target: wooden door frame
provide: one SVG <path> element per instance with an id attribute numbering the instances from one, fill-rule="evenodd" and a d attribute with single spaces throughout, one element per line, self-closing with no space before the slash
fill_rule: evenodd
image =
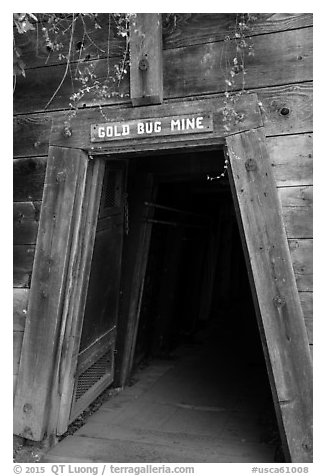
<path id="1" fill-rule="evenodd" d="M 247 94 L 239 100 L 236 106 L 239 117 L 243 117 L 225 134 L 223 117 L 224 97 L 214 95 L 208 98 L 191 101 L 166 101 L 163 105 L 132 108 L 123 106 L 102 108 L 112 122 L 189 114 L 212 113 L 214 130 L 196 134 L 117 141 L 95 144 L 90 141 L 90 126 L 103 121 L 103 112 L 96 109 L 80 111 L 68 127 L 62 118 L 57 118 L 52 126 L 44 192 L 23 343 L 15 397 L 14 420 L 14 433 L 35 440 L 64 431 L 70 396 L 65 394 L 68 380 L 73 378 L 75 351 L 82 324 L 84 300 L 82 291 L 87 289 L 98 209 L 101 178 L 103 174 L 102 157 L 142 156 L 148 154 L 181 151 L 214 149 L 226 145 L 230 161 L 229 173 L 244 247 L 248 257 L 247 263 L 252 285 L 258 319 L 280 431 L 289 462 L 312 462 L 312 364 L 302 310 L 296 285 L 282 217 L 282 213 L 266 145 L 263 123 L 256 94 Z M 263 250 L 257 251 L 258 242 L 256 238 L 262 236 Z M 269 210 L 272 203 L 273 215 Z M 272 231 L 277 228 L 277 236 Z"/>

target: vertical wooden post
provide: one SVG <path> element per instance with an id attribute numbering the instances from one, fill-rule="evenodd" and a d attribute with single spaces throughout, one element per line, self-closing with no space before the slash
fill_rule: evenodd
<path id="1" fill-rule="evenodd" d="M 46 432 L 50 433 L 49 424 L 54 386 L 58 379 L 60 356 L 66 322 L 66 316 L 64 312 L 64 303 L 67 291 L 67 278 L 71 264 L 71 251 L 75 245 L 75 235 L 79 228 L 88 164 L 88 155 L 80 150 L 57 147 L 50 147 L 49 151 L 36 249 L 27 315 L 14 406 L 14 433 L 36 441 L 41 440 Z"/>
<path id="2" fill-rule="evenodd" d="M 145 220 L 152 215 L 153 210 L 143 204 L 146 200 L 151 201 L 155 189 L 152 174 L 136 174 L 132 177 L 133 187 L 129 194 L 130 208 L 130 233 L 125 239 L 122 264 L 121 290 L 122 294 L 120 302 L 118 325 L 117 365 L 115 371 L 115 384 L 119 386 L 125 385 L 132 367 L 136 342 L 140 314 L 140 310 L 150 243 L 152 225 Z"/>
<path id="3" fill-rule="evenodd" d="M 230 180 L 233 188 L 234 200 L 238 208 L 240 225 L 243 233 L 243 242 L 249 270 L 252 276 L 254 297 L 258 311 L 258 321 L 271 383 L 276 411 L 279 421 L 279 426 L 284 428 L 283 437 L 289 453 L 288 457 L 292 462 L 301 463 L 312 461 L 312 365 L 307 334 L 294 275 L 290 253 L 284 227 L 281 208 L 266 145 L 263 129 L 257 129 L 229 136 L 226 140 L 230 162 Z"/>
<path id="4" fill-rule="evenodd" d="M 130 39 L 130 95 L 133 106 L 138 106 L 152 104 L 161 104 L 163 101 L 163 82 L 162 59 L 162 29 L 161 14 L 155 13 L 137 13 L 133 18 L 131 22 Z"/>

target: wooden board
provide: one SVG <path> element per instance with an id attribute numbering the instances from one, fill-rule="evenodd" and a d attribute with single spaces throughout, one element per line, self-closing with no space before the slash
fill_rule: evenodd
<path id="1" fill-rule="evenodd" d="M 34 258 L 35 249 L 35 245 L 14 245 L 13 250 L 13 286 L 16 288 L 26 288 L 30 287 Z"/>
<path id="2" fill-rule="evenodd" d="M 61 310 L 63 296 L 66 291 L 64 286 L 68 264 L 69 253 L 75 224 L 73 222 L 76 203 L 75 195 L 82 194 L 88 160 L 86 154 L 65 149 L 52 149 L 49 154 L 43 202 L 41 213 L 34 269 L 32 279 L 28 311 L 25 328 L 15 399 L 14 422 L 14 433 L 36 441 L 42 439 L 49 416 L 48 405 L 49 393 L 56 391 L 52 386 L 56 375 L 57 360 L 60 355 L 60 332 L 63 325 Z"/>
<path id="3" fill-rule="evenodd" d="M 163 45 L 164 49 L 170 48 L 183 47 L 196 44 L 210 43 L 217 41 L 224 41 L 226 36 L 230 34 L 234 28 L 236 13 L 184 13 L 182 14 L 173 14 L 169 22 L 164 23 L 163 34 Z M 250 25 L 250 33 L 252 36 L 279 31 L 295 29 L 312 25 L 313 18 L 312 14 L 306 13 L 258 13 L 257 18 Z M 174 15 L 176 15 L 176 21 L 174 22 Z"/>
<path id="4" fill-rule="evenodd" d="M 139 139 L 131 139 L 122 143 L 121 141 L 110 141 L 107 145 L 91 143 L 89 125 L 103 122 L 103 116 L 100 110 L 85 110 L 71 121 L 72 136 L 66 137 L 62 134 L 63 128 L 62 118 L 55 121 L 53 127 L 50 141 L 52 145 L 90 149 L 91 153 L 101 153 L 118 154 L 137 151 L 156 150 L 162 151 L 163 149 L 193 146 L 223 144 L 225 132 L 223 119 L 224 99 L 222 96 L 213 98 L 188 101 L 180 101 L 156 106 L 152 105 L 134 108 L 115 108 L 110 110 L 110 122 L 132 121 L 136 119 L 153 119 L 166 116 L 172 116 L 196 114 L 213 114 L 213 132 L 171 136 L 168 142 L 166 137 L 144 138 L 140 143 Z M 234 132 L 245 130 L 262 125 L 261 117 L 256 94 L 249 94 L 240 98 L 235 107 L 236 111 L 243 116 L 243 120 L 230 125 L 230 130 Z"/>
<path id="5" fill-rule="evenodd" d="M 312 131 L 312 83 L 300 83 L 300 84 L 259 89 L 255 90 L 263 107 L 263 118 L 267 136 L 274 135 L 303 133 Z M 14 157 L 24 157 L 47 154 L 51 120 L 56 118 L 61 113 L 45 113 L 18 116 L 14 117 L 14 130 L 18 132 L 14 134 Z M 308 166 L 312 161 L 308 160 L 312 152 L 312 140 L 310 134 L 308 138 L 296 136 L 277 138 L 269 142 L 269 149 L 275 163 L 286 166 L 289 154 L 291 154 L 291 164 L 295 167 Z M 166 105 L 159 108 L 162 114 L 169 114 L 169 107 L 175 108 L 167 99 Z M 110 119 L 113 112 L 117 108 L 111 107 L 104 108 L 104 115 Z M 283 180 L 289 180 L 296 171 L 289 168 L 287 174 Z M 289 115 L 284 116 L 280 112 L 283 107 L 289 108 Z M 275 178 L 281 181 L 285 170 Z M 156 108 L 151 108 L 151 115 L 157 114 Z M 103 121 L 103 116 L 98 115 L 96 120 Z M 127 105 L 121 105 L 120 109 L 127 108 Z M 80 110 L 78 116 L 83 115 L 84 111 Z"/>
<path id="6" fill-rule="evenodd" d="M 303 187 L 286 187 L 278 188 L 278 192 L 282 206 L 282 210 L 283 218 L 288 239 L 289 238 L 312 238 L 313 234 L 312 198 L 313 188 L 312 186 L 307 186 Z"/>
<path id="7" fill-rule="evenodd" d="M 138 106 L 152 104 L 161 104 L 163 100 L 163 69 L 162 46 L 162 19 L 160 13 L 138 13 L 131 19 L 130 36 L 130 95 L 133 106 Z"/>
<path id="8" fill-rule="evenodd" d="M 13 151 L 14 157 L 40 156 L 48 154 L 48 144 L 52 121 L 56 114 L 55 112 L 48 114 L 43 114 L 33 115 L 33 114 L 18 116 L 14 117 L 13 132 L 14 139 L 13 144 Z"/>
<path id="9" fill-rule="evenodd" d="M 22 331 L 14 331 L 13 334 L 13 374 L 16 375 L 18 374 L 18 371 L 21 354 L 21 350 L 24 332 Z"/>
<path id="10" fill-rule="evenodd" d="M 289 239 L 289 246 L 291 254 L 292 262 L 296 280 L 298 291 L 313 291 L 313 239 Z"/>
<path id="11" fill-rule="evenodd" d="M 312 185 L 313 181 L 313 156 L 312 152 L 313 142 L 312 134 L 300 134 L 295 135 L 271 137 L 267 139 L 267 145 L 276 182 L 278 187 L 285 186 L 298 186 Z"/>
<path id="12" fill-rule="evenodd" d="M 225 36 L 230 34 L 235 25 L 235 13 L 184 13 L 183 14 L 173 14 L 169 21 L 163 13 L 163 49 L 220 41 L 224 41 Z M 102 27 L 94 30 L 94 23 L 86 16 L 76 21 L 73 40 L 72 59 L 79 57 L 92 61 L 107 55 L 107 49 L 109 40 L 109 57 L 121 57 L 126 48 L 126 39 L 117 33 L 115 20 L 110 19 L 109 13 L 100 13 L 97 17 L 97 23 Z M 53 52 L 41 41 L 39 33 L 37 29 L 27 35 L 22 35 L 15 32 L 15 43 L 21 50 L 27 69 L 51 65 L 65 62 L 65 58 L 60 59 L 57 52 Z M 252 35 L 288 30 L 311 26 L 313 22 L 313 15 L 308 13 L 262 13 L 257 15 L 257 20 L 252 22 L 250 31 Z M 85 27 L 91 28 L 91 38 L 85 37 Z M 64 55 L 68 53 L 67 44 L 61 52 Z M 80 50 L 80 42 L 83 42 L 83 48 Z M 176 22 L 173 16 L 176 15 Z"/>
<path id="13" fill-rule="evenodd" d="M 306 29 L 275 33 L 256 37 L 254 43 L 255 55 L 246 60 L 246 89 L 273 86 L 312 80 L 312 29 Z M 164 55 L 164 98 L 181 97 L 218 92 L 223 92 L 225 88 L 225 73 L 228 69 L 224 65 L 226 60 L 223 56 L 225 45 L 218 42 L 184 48 L 180 48 L 166 51 Z M 241 89 L 241 79 L 238 79 L 238 88 Z"/>
<path id="14" fill-rule="evenodd" d="M 256 36 L 255 41 L 255 55 L 247 59 L 246 89 L 281 85 L 308 81 L 312 81 L 312 28 L 304 28 L 299 30 L 292 30 Z M 163 57 L 164 99 L 225 92 L 225 74 L 226 70 L 224 54 L 225 48 L 224 42 L 215 42 L 200 45 L 164 50 Z M 38 112 L 42 111 L 64 76 L 65 68 L 64 64 L 43 68 L 30 70 L 26 78 L 18 77 L 15 94 L 14 112 L 20 114 L 28 112 Z M 93 93 L 83 97 L 80 103 L 80 107 L 93 106 L 98 103 L 105 104 L 120 104 L 129 101 L 129 79 L 127 74 L 122 80 L 118 91 L 114 91 L 110 98 L 103 99 L 95 98 Z M 69 98 L 73 92 L 70 75 L 67 75 L 61 87 L 60 92 L 49 106 L 48 110 L 68 109 L 69 105 Z M 107 59 L 94 60 L 95 72 L 99 79 L 107 77 Z M 109 59 L 110 67 L 114 68 L 114 61 Z M 239 90 L 242 86 L 241 79 L 239 79 Z M 75 90 L 79 87 L 75 81 L 74 86 Z"/>
<path id="15" fill-rule="evenodd" d="M 27 306 L 29 293 L 29 289 L 21 289 L 17 288 L 13 290 L 13 331 L 24 331 L 27 311 Z"/>
<path id="16" fill-rule="evenodd" d="M 14 201 L 20 201 L 24 202 L 29 201 L 38 201 L 42 200 L 44 181 L 47 158 L 43 157 L 41 158 L 29 158 L 15 159 L 13 163 L 13 195 Z"/>
<path id="17" fill-rule="evenodd" d="M 35 244 L 37 235 L 40 211 L 41 206 L 41 202 L 17 202 L 13 204 L 13 241 L 14 245 L 19 244 Z"/>
<path id="18" fill-rule="evenodd" d="M 121 280 L 121 295 L 119 309 L 119 324 L 118 329 L 117 346 L 120 350 L 117 356 L 115 382 L 118 386 L 124 386 L 126 382 L 133 363 L 133 358 L 135 350 L 138 325 L 146 269 L 149 249 L 152 225 L 144 220 L 153 216 L 153 209 L 144 206 L 144 201 L 150 201 L 153 197 L 154 192 L 153 185 L 153 180 L 152 175 L 130 172 L 130 177 L 128 193 L 130 229 L 129 233 L 125 240 L 122 259 Z"/>
<path id="19" fill-rule="evenodd" d="M 29 70 L 25 78 L 22 76 L 17 77 L 17 80 L 14 97 L 14 113 L 18 114 L 32 112 L 44 112 L 46 106 L 51 97 L 54 93 L 65 75 L 66 65 L 55 65 L 44 68 L 38 68 Z M 99 103 L 119 104 L 130 101 L 129 94 L 129 78 L 127 74 L 121 81 L 119 87 L 113 84 L 110 98 L 104 100 L 99 100 L 95 94 L 90 94 L 84 97 L 80 104 L 81 107 L 92 106 Z M 46 111 L 52 111 L 65 109 L 69 108 L 70 98 L 74 91 L 78 90 L 80 86 L 80 82 L 76 80 L 72 80 L 70 74 L 67 74 L 60 89 L 60 91 L 49 105 Z M 108 64 L 106 59 L 95 61 L 97 78 L 99 80 L 107 79 Z M 116 58 L 111 58 L 109 67 L 112 72 L 116 63 Z"/>
<path id="20" fill-rule="evenodd" d="M 102 13 L 97 15 L 96 22 L 99 28 L 96 28 L 94 20 L 85 15 L 79 17 L 75 22 L 74 34 L 72 43 L 71 58 L 72 62 L 79 58 L 90 61 L 106 56 L 109 42 L 109 53 L 110 57 L 121 57 L 126 48 L 126 38 L 117 34 L 117 29 L 116 22 L 109 13 Z M 50 47 L 47 47 L 40 31 L 40 26 L 34 30 L 23 35 L 15 32 L 15 44 L 20 48 L 27 69 L 56 64 L 65 64 L 69 45 L 66 37 L 64 38 L 63 45 L 59 52 L 52 52 Z M 66 20 L 61 19 L 59 30 L 67 32 L 71 26 L 72 16 Z M 56 41 L 61 42 L 63 35 L 57 35 Z M 59 54 L 60 52 L 62 56 L 60 60 Z"/>
<path id="21" fill-rule="evenodd" d="M 309 132 L 313 132 L 313 111 L 312 82 L 306 82 L 301 84 L 290 84 L 264 89 L 254 90 L 258 93 L 262 106 L 262 111 L 264 123 L 266 130 L 266 136 L 288 134 Z M 286 114 L 282 114 L 283 107 L 289 110 Z M 285 80 L 288 84 L 290 81 Z"/>
<path id="22" fill-rule="evenodd" d="M 306 319 L 312 319 L 313 317 L 313 293 L 310 291 L 300 291 L 299 294 L 301 304 L 305 318 Z"/>
<path id="23" fill-rule="evenodd" d="M 59 369 L 59 392 L 61 396 L 60 402 L 54 402 L 58 409 L 58 418 L 55 414 L 52 423 L 52 428 L 57 430 L 59 434 L 65 432 L 69 421 L 74 385 L 75 374 L 78 361 L 78 354 L 83 322 L 83 316 L 86 303 L 87 294 L 93 251 L 101 195 L 104 170 L 104 161 L 99 159 L 89 163 L 85 188 L 84 199 L 84 203 L 81 220 L 77 236 L 76 243 L 78 244 L 73 251 L 72 261 L 73 265 L 70 270 L 69 283 L 70 293 L 66 296 L 65 303 L 66 324 L 62 348 L 61 359 Z"/>
<path id="24" fill-rule="evenodd" d="M 293 271 L 291 258 L 282 219 L 281 209 L 263 131 L 259 130 L 242 133 L 226 138 L 232 173 L 231 180 L 235 202 L 239 208 L 239 223 L 243 231 L 243 241 L 248 268 L 252 281 L 252 289 L 257 308 L 257 315 L 275 406 L 285 450 L 290 453 L 286 456 L 291 462 L 312 462 L 312 365 L 306 329 Z"/>

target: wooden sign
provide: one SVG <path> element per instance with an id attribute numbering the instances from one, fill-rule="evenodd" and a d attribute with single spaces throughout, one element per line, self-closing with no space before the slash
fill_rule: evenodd
<path id="1" fill-rule="evenodd" d="M 213 114 L 194 114 L 174 116 L 170 116 L 158 118 L 142 119 L 127 121 L 96 124 L 91 124 L 91 142 L 104 142 L 116 140 L 121 140 L 143 138 L 162 136 L 191 134 L 198 133 L 213 132 Z"/>

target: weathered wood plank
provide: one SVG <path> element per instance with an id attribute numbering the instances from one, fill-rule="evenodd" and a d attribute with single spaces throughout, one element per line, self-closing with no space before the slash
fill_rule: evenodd
<path id="1" fill-rule="evenodd" d="M 29 293 L 29 289 L 21 289 L 17 288 L 13 290 L 13 330 L 16 331 L 20 331 L 20 332 L 24 331 L 27 309 L 28 299 Z"/>
<path id="2" fill-rule="evenodd" d="M 288 239 L 289 238 L 312 238 L 313 234 L 312 198 L 313 190 L 313 186 L 306 186 L 304 187 L 286 187 L 278 188 L 278 192 L 282 206 L 283 218 Z"/>
<path id="3" fill-rule="evenodd" d="M 313 292 L 306 292 L 302 291 L 304 292 L 299 292 L 300 301 L 304 316 L 306 326 L 308 335 L 308 339 L 311 346 L 313 343 Z"/>
<path id="4" fill-rule="evenodd" d="M 278 187 L 287 186 L 300 186 L 313 184 L 313 173 L 312 134 L 302 134 L 298 135 L 271 137 L 267 139 L 267 145 L 276 182 Z"/>
<path id="5" fill-rule="evenodd" d="M 168 21 L 167 16 L 163 14 L 163 48 L 167 49 L 211 42 L 224 41 L 225 37 L 234 29 L 236 13 L 183 13 L 176 15 L 176 22 L 173 15 Z M 126 39 L 121 36 L 117 35 L 116 22 L 112 20 L 109 13 L 99 13 L 96 21 L 101 28 L 94 28 L 94 22 L 87 17 L 77 20 L 75 26 L 71 60 L 79 58 L 92 61 L 104 56 L 121 57 L 126 48 Z M 39 31 L 36 29 L 24 35 L 18 34 L 15 30 L 15 44 L 20 48 L 23 59 L 28 69 L 56 64 L 65 63 L 65 58 L 59 59 L 58 53 L 54 53 L 46 45 Z M 313 15 L 308 13 L 260 13 L 251 25 L 250 34 L 254 35 L 295 29 L 313 25 Z M 68 44 L 64 41 L 64 48 L 59 52 L 65 56 L 68 51 Z M 90 39 L 85 34 L 85 27 L 90 28 Z M 68 28 L 68 20 L 66 24 Z"/>
<path id="6" fill-rule="evenodd" d="M 265 129 L 268 136 L 275 135 L 289 134 L 309 132 L 313 132 L 313 107 L 312 82 L 307 82 L 300 84 L 289 84 L 285 86 L 274 87 L 265 89 L 257 90 L 258 95 L 262 105 L 262 111 Z M 290 83 L 291 81 L 285 80 L 285 83 Z"/>
<path id="7" fill-rule="evenodd" d="M 75 197 L 83 192 L 88 161 L 86 154 L 81 151 L 72 151 L 68 149 L 52 149 L 49 152 L 43 204 L 41 212 L 36 252 L 23 341 L 20 368 L 17 381 L 15 400 L 14 423 L 14 433 L 35 440 L 39 440 L 43 437 L 49 416 L 48 405 L 53 386 L 53 381 L 57 376 L 57 360 L 60 356 L 60 348 L 58 344 L 61 330 L 64 325 L 62 314 L 63 298 L 65 294 L 65 282 L 69 259 L 70 248 L 72 244 L 75 222 L 76 205 Z"/>
<path id="8" fill-rule="evenodd" d="M 15 245 L 13 248 L 13 286 L 19 288 L 26 288 L 30 287 L 34 258 L 35 249 L 35 245 Z"/>
<path id="9" fill-rule="evenodd" d="M 22 343 L 24 332 L 22 331 L 14 331 L 13 334 L 13 374 L 16 375 L 18 374 L 18 371 L 21 354 Z"/>
<path id="10" fill-rule="evenodd" d="M 41 205 L 41 202 L 15 202 L 13 205 L 13 244 L 35 244 L 37 235 L 39 218 Z"/>
<path id="11" fill-rule="evenodd" d="M 45 156 L 40 158 L 29 158 L 15 159 L 13 163 L 13 199 L 17 202 L 38 201 L 42 200 L 43 191 L 45 174 L 47 159 Z"/>
<path id="12" fill-rule="evenodd" d="M 248 267 L 253 281 L 253 291 L 256 298 L 259 325 L 276 409 L 284 445 L 290 451 L 287 457 L 293 462 L 312 462 L 312 366 L 306 329 L 293 271 L 291 258 L 282 219 L 282 212 L 265 141 L 265 137 L 262 129 L 238 134 L 227 138 L 227 143 L 232 174 L 232 186 L 235 200 L 239 207 L 240 221 L 243 228 Z"/>
<path id="13" fill-rule="evenodd" d="M 307 333 L 309 344 L 309 345 L 313 345 L 313 320 L 311 319 L 306 319 L 305 317 L 305 322 Z"/>
<path id="14" fill-rule="evenodd" d="M 296 83 L 312 80 L 312 27 L 298 30 L 292 30 L 255 37 L 255 55 L 247 60 L 246 89 Z M 224 42 L 216 42 L 200 45 L 164 50 L 163 57 L 164 99 L 171 98 L 184 97 L 203 94 L 221 93 L 225 92 L 225 73 L 223 69 Z M 64 64 L 34 70 L 30 70 L 26 78 L 18 77 L 16 87 L 14 109 L 15 113 L 38 112 L 42 111 L 64 76 L 65 68 Z M 93 93 L 83 97 L 80 102 L 81 107 L 92 106 L 98 103 L 109 104 L 129 102 L 129 79 L 127 74 L 121 82 L 118 90 L 113 90 L 111 98 L 101 99 L 95 97 Z M 69 107 L 69 98 L 74 90 L 78 90 L 78 84 L 71 81 L 70 75 L 66 76 L 59 92 L 49 106 L 49 110 L 65 109 Z M 98 79 L 107 78 L 107 59 L 93 61 Z M 242 81 L 239 77 L 239 88 L 242 88 Z"/>
<path id="15" fill-rule="evenodd" d="M 145 222 L 145 219 L 153 216 L 154 210 L 144 205 L 144 201 L 149 201 L 154 197 L 153 180 L 152 175 L 137 173 L 139 174 L 129 174 L 132 179 L 129 186 L 128 194 L 130 206 L 129 212 L 130 228 L 129 234 L 125 241 L 123 250 L 121 274 L 121 288 L 122 294 L 119 307 L 119 321 L 117 340 L 117 345 L 120 350 L 116 363 L 115 382 L 118 386 L 124 386 L 128 377 L 132 366 L 136 343 L 135 341 L 140 317 L 140 310 L 151 235 L 151 224 Z"/>
<path id="16" fill-rule="evenodd" d="M 260 89 L 255 90 L 263 106 L 263 117 L 266 133 L 268 135 L 292 134 L 308 132 L 312 131 L 312 83 L 303 83 L 301 84 Z M 14 120 L 14 130 L 18 132 L 14 134 L 14 153 L 16 157 L 24 157 L 47 154 L 51 121 L 57 117 L 58 113 L 53 112 L 45 114 L 32 114 L 21 116 L 16 116 Z M 312 144 L 312 135 L 301 137 L 297 136 L 275 138 L 272 142 L 269 138 L 269 151 L 274 161 L 285 167 L 288 161 L 287 156 L 291 151 L 293 155 L 297 154 L 299 160 L 297 166 L 302 162 L 302 167 L 310 167 L 312 161 L 307 159 L 311 158 Z M 285 181 L 291 179 L 293 171 L 286 174 L 284 168 L 279 176 L 275 170 L 277 182 L 283 177 Z M 104 108 L 104 115 L 111 119 L 111 114 L 115 115 L 116 106 Z M 280 112 L 283 107 L 289 108 L 289 114 L 284 116 Z M 168 107 L 160 106 L 162 110 L 162 115 L 168 113 Z M 161 114 L 152 107 L 153 116 Z M 124 104 L 118 109 L 126 109 L 131 107 Z M 83 115 L 86 111 L 80 110 L 77 117 Z M 93 120 L 90 113 L 89 120 Z M 166 106 L 170 104 L 167 99 Z M 213 101 L 217 96 L 212 96 Z M 172 101 L 172 107 L 176 101 Z M 308 184 L 313 182 L 302 182 Z M 296 153 L 298 148 L 300 152 Z M 282 161 L 284 156 L 284 164 Z"/>
<path id="17" fill-rule="evenodd" d="M 46 155 L 48 150 L 48 144 L 52 121 L 55 116 L 55 113 L 51 113 L 47 114 L 41 114 L 35 115 L 31 114 L 23 116 L 17 116 L 14 118 L 13 131 L 13 150 L 14 158 L 32 156 L 39 156 Z"/>
<path id="18" fill-rule="evenodd" d="M 100 13 L 96 19 L 96 23 L 100 28 L 96 27 L 93 19 L 86 16 L 80 17 L 75 21 L 75 25 L 70 58 L 72 62 L 78 59 L 92 61 L 105 56 L 109 53 L 109 57 L 121 57 L 126 49 L 126 39 L 121 36 L 117 35 L 117 29 L 116 22 L 109 13 Z M 56 34 L 56 41 L 63 44 L 63 48 L 58 52 L 54 52 L 48 47 L 40 30 L 41 26 L 38 24 L 35 30 L 23 35 L 18 33 L 15 29 L 15 45 L 20 48 L 22 57 L 26 65 L 27 73 L 29 69 L 37 67 L 47 66 L 55 64 L 66 64 L 66 57 L 68 53 L 69 42 L 67 40 L 67 31 L 70 37 L 70 28 L 72 20 L 72 15 L 69 19 L 62 19 L 60 22 L 60 31 L 66 31 L 65 36 L 61 34 Z M 62 56 L 61 60 L 59 57 L 59 52 Z"/>
<path id="19" fill-rule="evenodd" d="M 305 318 L 306 319 L 312 319 L 313 317 L 313 293 L 309 291 L 308 292 L 300 291 L 299 294 L 301 304 Z"/>
<path id="20" fill-rule="evenodd" d="M 62 86 L 46 110 L 52 111 L 65 109 L 69 109 L 70 98 L 73 93 L 80 88 L 80 81 L 71 78 L 70 74 L 65 75 L 66 65 L 55 65 L 50 67 L 32 69 L 28 71 L 26 78 L 18 76 L 14 96 L 14 114 L 21 114 L 31 112 L 44 112 L 46 105 L 63 79 Z M 118 87 L 117 82 L 112 84 L 111 96 L 103 100 L 98 97 L 95 92 L 83 97 L 79 103 L 80 107 L 93 106 L 96 104 L 118 104 L 130 101 L 129 96 L 129 76 L 125 74 Z M 99 81 L 107 80 L 108 65 L 106 60 L 95 60 L 95 73 Z M 115 60 L 110 58 L 110 70 L 114 69 Z"/>
<path id="21" fill-rule="evenodd" d="M 98 152 L 102 152 L 108 149 L 109 153 L 120 153 L 146 149 L 159 150 L 169 147 L 177 147 L 186 142 L 197 146 L 204 142 L 206 146 L 208 142 L 224 144 L 225 131 L 223 119 L 224 98 L 220 96 L 215 98 L 189 101 L 179 101 L 157 106 L 151 105 L 134 108 L 110 108 L 110 122 L 123 122 L 127 120 L 155 118 L 170 116 L 211 113 L 213 117 L 213 131 L 208 133 L 198 133 L 183 135 L 172 135 L 168 142 L 164 136 L 153 137 L 149 136 L 125 141 L 111 141 L 107 144 L 103 143 L 94 144 L 90 139 L 90 125 L 104 122 L 100 109 L 86 110 L 71 121 L 71 136 L 65 137 L 62 132 L 64 127 L 62 120 L 58 118 L 54 121 L 50 141 L 52 145 L 88 149 Z M 235 124 L 230 124 L 230 129 L 235 132 L 252 128 L 262 125 L 261 117 L 256 94 L 247 94 L 240 98 L 236 105 L 236 109 L 239 114 L 243 114 L 243 120 Z"/>
<path id="22" fill-rule="evenodd" d="M 246 89 L 294 83 L 312 80 L 312 28 L 299 30 L 294 30 L 255 37 L 254 42 L 255 55 L 246 60 Z M 225 88 L 225 71 L 224 44 L 219 42 L 164 51 L 164 98 L 180 97 L 217 92 L 223 92 Z M 241 90 L 241 77 L 237 84 Z"/>
<path id="23" fill-rule="evenodd" d="M 218 41 L 224 41 L 226 36 L 231 34 L 234 29 L 236 13 L 183 13 L 181 14 L 176 14 L 176 20 L 174 23 L 174 16 L 170 17 L 170 20 L 164 22 L 163 35 L 163 45 L 164 49 L 188 46 L 196 44 L 207 43 Z M 255 35 L 300 28 L 313 25 L 313 15 L 308 13 L 259 13 L 256 20 L 251 23 L 250 28 L 250 35 Z"/>
<path id="24" fill-rule="evenodd" d="M 57 429 L 57 433 L 61 434 L 66 431 L 69 420 L 75 380 L 75 374 L 78 361 L 84 314 L 87 296 L 87 291 L 90 275 L 95 236 L 97 227 L 98 212 L 100 203 L 105 165 L 104 160 L 98 159 L 88 164 L 87 177 L 83 201 L 84 201 L 82 216 L 76 238 L 76 246 L 72 249 L 70 272 L 67 281 L 70 292 L 66 297 L 65 302 L 66 323 L 60 361 L 58 391 L 61 397 L 59 402 L 55 402 L 58 412 L 58 419 L 53 411 L 52 428 Z"/>
<path id="25" fill-rule="evenodd" d="M 291 254 L 294 272 L 295 274 L 298 291 L 313 291 L 313 239 L 288 239 Z"/>
<path id="26" fill-rule="evenodd" d="M 133 106 L 138 106 L 152 104 L 161 104 L 163 100 L 163 69 L 162 46 L 162 21 L 160 13 L 138 13 L 133 18 L 131 22 L 130 35 L 130 95 Z"/>

